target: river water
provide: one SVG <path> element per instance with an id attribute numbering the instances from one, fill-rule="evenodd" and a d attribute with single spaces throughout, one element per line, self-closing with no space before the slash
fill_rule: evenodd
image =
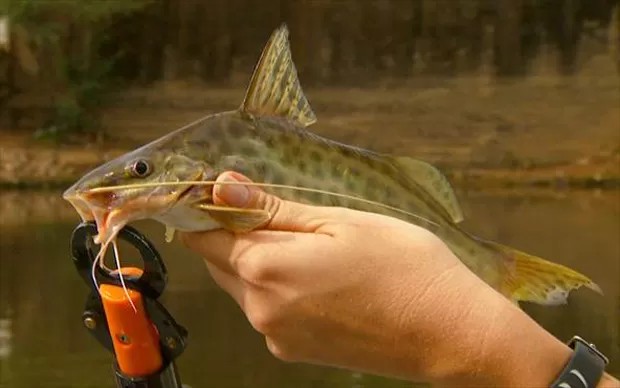
<path id="1" fill-rule="evenodd" d="M 58 199 L 59 193 L 0 192 L 0 319 L 0 387 L 112 387 L 111 356 L 85 331 L 80 320 L 87 289 L 72 265 L 68 249 L 70 235 L 78 220 L 71 208 Z M 524 305 L 524 309 L 546 328 L 563 340 L 578 334 L 596 343 L 611 359 L 609 371 L 620 376 L 620 192 L 610 192 L 518 193 L 459 193 L 467 219 L 464 227 L 475 233 L 572 267 L 591 276 L 605 291 L 604 297 L 584 289 L 572 294 L 569 305 L 554 308 Z M 149 222 L 136 225 L 157 245 L 168 264 L 170 281 L 162 302 L 189 331 L 189 344 L 178 364 L 183 382 L 193 387 L 353 387 L 382 388 L 411 386 L 405 382 L 329 368 L 279 362 L 269 354 L 260 335 L 254 332 L 232 300 L 213 284 L 201 260 L 176 242 L 168 245 L 163 243 L 163 227 Z"/>

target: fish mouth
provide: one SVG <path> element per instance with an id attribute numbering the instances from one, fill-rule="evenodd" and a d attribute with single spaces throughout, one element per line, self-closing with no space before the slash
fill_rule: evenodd
<path id="1" fill-rule="evenodd" d="M 113 209 L 98 206 L 90 202 L 86 196 L 82 194 L 76 194 L 69 196 L 63 196 L 76 210 L 83 222 L 94 221 L 97 227 L 98 235 L 94 237 L 94 242 L 98 244 L 109 238 L 112 230 L 122 228 L 128 222 L 127 217 L 123 214 L 123 210 L 119 208 Z"/>
<path id="2" fill-rule="evenodd" d="M 173 207 L 187 199 L 191 200 L 195 192 L 195 185 L 179 183 L 178 188 L 170 191 L 166 190 L 162 191 L 158 189 L 135 192 L 136 188 L 115 190 L 110 186 L 110 190 L 92 189 L 86 189 L 78 182 L 64 192 L 63 196 L 76 210 L 83 222 L 95 221 L 99 233 L 95 242 L 103 242 L 129 222 L 153 217 L 170 211 Z M 188 177 L 190 181 L 202 180 L 205 172 L 201 170 L 194 173 Z"/>
<path id="3" fill-rule="evenodd" d="M 103 205 L 89 198 L 88 192 L 67 191 L 63 194 L 63 198 L 69 202 L 74 208 L 83 222 L 95 221 L 99 233 L 94 239 L 95 243 L 99 244 L 109 238 L 112 230 L 117 229 L 119 224 L 125 225 L 126 221 L 123 222 L 122 211 L 122 209 L 112 209 L 107 206 L 100 206 Z"/>
<path id="4" fill-rule="evenodd" d="M 126 199 L 122 205 L 117 207 L 111 206 L 104 206 L 96 200 L 90 202 L 88 194 L 80 196 L 75 199 L 69 200 L 73 205 L 84 221 L 95 221 L 99 233 L 95 241 L 97 244 L 105 241 L 125 225 L 132 221 L 148 218 L 154 214 L 167 210 L 175 204 L 177 195 L 175 194 L 152 196 L 142 196 L 134 198 Z"/>
<path id="5" fill-rule="evenodd" d="M 132 221 L 149 218 L 159 213 L 165 213 L 191 195 L 194 185 L 189 185 L 181 190 L 170 193 L 163 193 L 159 194 L 151 193 L 123 199 L 121 204 L 113 204 L 123 197 L 119 194 L 111 191 L 100 192 L 68 190 L 63 194 L 63 198 L 73 206 L 81 218 L 83 222 L 94 221 L 97 226 L 98 234 L 95 239 L 95 243 L 101 243 L 105 241 L 122 227 Z"/>
<path id="6" fill-rule="evenodd" d="M 68 189 L 63 195 L 63 199 L 67 200 L 74 208 L 79 215 L 83 222 L 90 221 L 94 221 L 94 215 L 92 209 L 90 205 L 83 196 L 74 191 L 70 192 Z"/>

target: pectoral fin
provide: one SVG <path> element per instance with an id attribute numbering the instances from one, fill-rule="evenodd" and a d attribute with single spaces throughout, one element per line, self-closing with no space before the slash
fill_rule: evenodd
<path id="1" fill-rule="evenodd" d="M 196 207 L 209 213 L 209 216 L 220 224 L 225 229 L 238 233 L 246 233 L 266 224 L 272 218 L 268 211 L 257 209 L 245 209 L 232 207 L 220 206 L 209 204 L 197 204 Z"/>
<path id="2" fill-rule="evenodd" d="M 168 243 L 172 242 L 174 238 L 176 229 L 166 225 L 165 236 L 165 242 Z"/>

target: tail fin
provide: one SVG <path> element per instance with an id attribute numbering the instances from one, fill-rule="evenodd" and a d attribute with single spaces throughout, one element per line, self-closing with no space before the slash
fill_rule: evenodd
<path id="1" fill-rule="evenodd" d="M 566 304 L 569 292 L 584 286 L 598 293 L 602 294 L 600 287 L 590 279 L 582 274 L 562 265 L 550 262 L 503 245 L 488 241 L 481 241 L 486 245 L 514 260 L 514 268 L 505 280 L 503 290 L 504 294 L 514 301 L 527 301 L 545 305 L 557 305 Z"/>

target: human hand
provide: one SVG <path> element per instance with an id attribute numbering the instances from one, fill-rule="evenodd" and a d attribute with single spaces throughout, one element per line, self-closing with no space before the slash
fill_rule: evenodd
<path id="1" fill-rule="evenodd" d="M 408 379 L 461 384 L 532 383 L 536 385 L 548 385 L 562 368 L 570 353 L 566 347 L 537 325 L 516 307 L 481 281 L 458 260 L 443 242 L 427 230 L 393 218 L 341 208 L 309 206 L 282 200 L 251 186 L 215 185 L 214 202 L 219 205 L 268 210 L 273 219 L 261 229 L 243 235 L 221 230 L 203 233 L 183 233 L 183 240 L 189 247 L 202 255 L 214 280 L 236 300 L 254 328 L 265 336 L 269 350 L 279 359 L 327 365 Z M 528 362 L 518 363 L 512 353 L 521 356 L 533 344 L 544 352 L 529 355 Z M 217 180 L 249 181 L 238 173 L 224 173 Z M 540 364 L 549 365 L 548 370 L 541 370 Z"/>

